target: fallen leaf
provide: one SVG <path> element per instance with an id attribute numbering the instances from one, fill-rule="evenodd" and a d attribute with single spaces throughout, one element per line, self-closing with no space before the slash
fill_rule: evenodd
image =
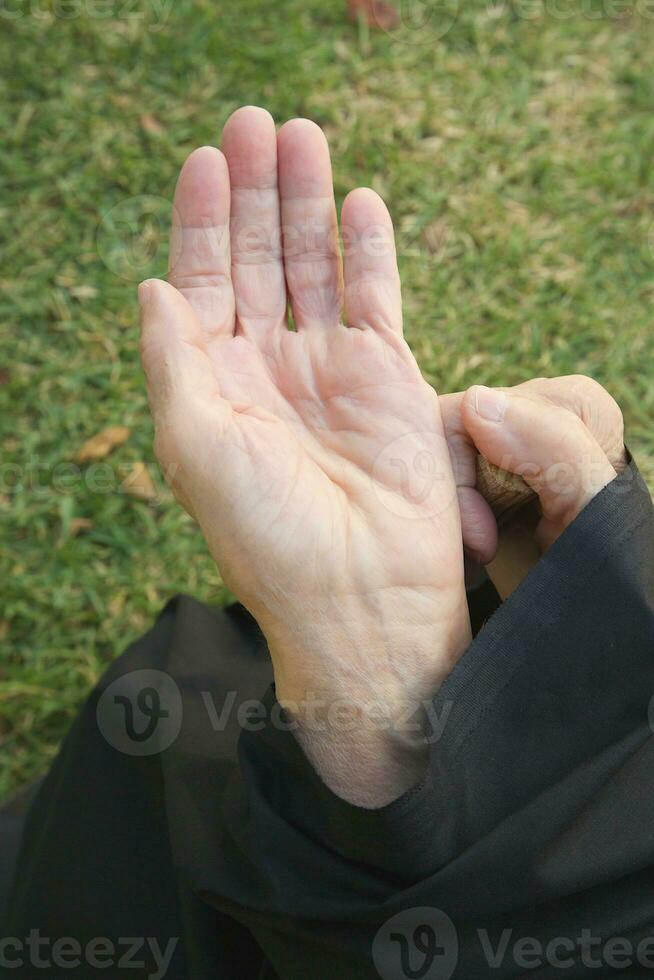
<path id="1" fill-rule="evenodd" d="M 105 458 L 112 450 L 126 442 L 130 434 L 130 430 L 122 426 L 113 426 L 104 430 L 88 440 L 79 451 L 75 458 L 78 463 L 84 463 L 93 460 L 100 460 Z"/>
<path id="2" fill-rule="evenodd" d="M 447 244 L 451 234 L 448 224 L 443 218 L 439 218 L 430 224 L 426 226 L 423 232 L 423 237 L 427 247 L 428 251 L 432 254 L 443 252 Z"/>
<path id="3" fill-rule="evenodd" d="M 125 595 L 120 593 L 114 596 L 108 603 L 108 611 L 112 618 L 117 618 L 122 614 L 125 606 Z"/>
<path id="4" fill-rule="evenodd" d="M 459 139 L 466 136 L 467 134 L 466 130 L 461 127 L 453 125 L 447 125 L 442 130 L 442 135 L 448 139 Z"/>
<path id="5" fill-rule="evenodd" d="M 81 285 L 79 286 L 74 286 L 69 289 L 70 293 L 74 298 L 81 299 L 87 299 L 96 297 L 98 294 L 98 289 L 90 285 Z"/>
<path id="6" fill-rule="evenodd" d="M 93 521 L 87 518 L 80 517 L 76 517 L 71 519 L 69 526 L 69 533 L 71 537 L 76 537 L 82 532 L 90 530 L 93 526 Z"/>
<path id="7" fill-rule="evenodd" d="M 139 462 L 133 466 L 131 471 L 121 485 L 122 491 L 141 500 L 150 501 L 156 499 L 157 495 L 156 490 L 145 463 Z"/>
<path id="8" fill-rule="evenodd" d="M 144 131 L 152 135 L 163 135 L 166 131 L 165 126 L 151 114 L 146 113 L 140 116 L 139 121 L 141 126 Z"/>
<path id="9" fill-rule="evenodd" d="M 55 283 L 66 288 L 69 288 L 75 285 L 75 278 L 73 274 L 67 273 L 61 273 L 55 276 Z"/>
<path id="10" fill-rule="evenodd" d="M 7 637 L 9 630 L 9 621 L 2 619 L 4 620 L 0 620 L 0 641 L 3 641 Z"/>
<path id="11" fill-rule="evenodd" d="M 398 12 L 394 6 L 386 0 L 348 0 L 348 12 L 351 20 L 357 21 L 362 17 L 370 27 L 386 31 L 397 27 L 400 18 Z"/>

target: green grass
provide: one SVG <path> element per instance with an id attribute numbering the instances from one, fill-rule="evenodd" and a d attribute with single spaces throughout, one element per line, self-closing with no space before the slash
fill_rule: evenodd
<path id="1" fill-rule="evenodd" d="M 218 140 L 223 121 L 241 103 L 265 104 L 280 122 L 299 113 L 320 122 L 332 143 L 338 200 L 354 185 L 370 184 L 385 196 L 398 226 L 408 337 L 427 376 L 444 392 L 476 382 L 512 384 L 529 376 L 582 372 L 594 375 L 618 397 L 627 417 L 629 442 L 650 480 L 654 472 L 654 350 L 651 321 L 654 287 L 654 207 L 653 18 L 639 14 L 636 1 L 617 19 L 608 5 L 580 0 L 563 5 L 466 1 L 449 32 L 441 18 L 422 30 L 376 33 L 346 21 L 343 0 L 176 0 L 160 23 L 155 0 L 115 1 L 111 18 L 94 18 L 92 0 L 70 1 L 68 18 L 46 16 L 49 3 L 3 4 L 25 15 L 0 23 L 0 324 L 0 421 L 2 444 L 0 503 L 0 798 L 43 770 L 87 691 L 111 659 L 148 624 L 169 595 L 182 590 L 214 603 L 227 595 L 197 531 L 159 482 L 157 503 L 143 503 L 115 489 L 134 461 L 152 463 L 151 432 L 137 350 L 135 281 L 164 271 L 167 210 L 179 167 L 193 146 Z M 85 440 L 112 423 L 129 426 L 132 437 L 109 457 L 105 473 L 66 469 Z M 92 529 L 74 537 L 72 520 L 90 518 Z"/>

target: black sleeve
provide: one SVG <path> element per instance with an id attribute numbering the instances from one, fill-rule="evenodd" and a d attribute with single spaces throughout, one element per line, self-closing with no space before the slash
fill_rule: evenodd
<path id="1" fill-rule="evenodd" d="M 0 976 L 92 979 L 128 970 L 137 979 L 165 976 L 167 980 L 382 980 L 644 976 L 654 975 L 654 748 L 648 713 L 654 689 L 654 522 L 651 500 L 633 464 L 586 508 L 511 597 L 491 616 L 436 697 L 429 769 L 422 783 L 388 807 L 371 812 L 349 805 L 328 791 L 306 760 L 274 699 L 270 661 L 257 626 L 240 607 L 214 611 L 184 596 L 169 604 L 152 630 L 115 662 L 85 704 L 29 811 L 7 913 L 0 925 Z M 37 970 L 33 956 L 52 957 L 58 939 L 67 940 L 66 969 Z M 48 941 L 32 954 L 27 945 L 35 930 Z M 83 952 L 75 968 L 70 963 L 70 940 Z M 103 939 L 102 963 L 96 963 L 96 940 Z"/>
<path id="2" fill-rule="evenodd" d="M 649 714 L 654 693 L 654 520 L 650 495 L 633 463 L 589 504 L 509 599 L 491 617 L 434 699 L 435 727 L 425 780 L 391 805 L 371 812 L 351 805 L 332 794 L 309 765 L 270 692 L 261 730 L 242 732 L 239 748 L 240 767 L 223 798 L 215 861 L 205 872 L 203 893 L 209 902 L 249 926 L 282 980 L 381 977 L 385 980 L 539 976 L 646 976 L 654 972 L 654 746 Z"/>

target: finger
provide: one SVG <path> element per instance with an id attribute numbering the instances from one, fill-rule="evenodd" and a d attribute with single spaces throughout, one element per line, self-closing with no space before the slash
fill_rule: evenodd
<path id="1" fill-rule="evenodd" d="M 252 335 L 262 342 L 268 341 L 286 322 L 287 299 L 282 257 L 277 167 L 277 144 L 274 120 L 266 110 L 251 105 L 237 110 L 226 123 L 223 131 L 222 146 L 228 164 L 231 186 L 231 246 L 232 278 L 235 296 L 237 331 Z"/>
<path id="2" fill-rule="evenodd" d="M 168 279 L 188 300 L 210 337 L 233 334 L 235 305 L 231 277 L 229 237 L 230 191 L 228 170 L 224 156 L 218 149 L 207 146 L 194 151 L 185 162 L 178 179 L 173 210 Z"/>
<path id="3" fill-rule="evenodd" d="M 313 327 L 332 327 L 339 322 L 342 310 L 342 265 L 338 240 L 338 226 L 328 145 L 322 130 L 312 121 L 305 119 L 293 119 L 280 128 L 277 140 L 285 273 L 294 321 L 298 330 Z"/>
<path id="4" fill-rule="evenodd" d="M 180 292 L 167 282 L 149 279 L 138 288 L 141 314 L 141 357 L 147 380 L 151 407 L 156 422 L 174 417 L 181 421 L 187 417 L 189 408 L 203 398 L 214 400 L 219 396 L 218 384 L 206 348 L 206 337 L 201 323 L 190 303 Z"/>
<path id="5" fill-rule="evenodd" d="M 382 199 L 371 189 L 359 188 L 348 195 L 343 204 L 341 222 L 345 256 L 345 299 L 346 321 L 348 326 L 402 332 L 402 309 L 400 279 L 397 264 L 392 219 Z"/>
<path id="6" fill-rule="evenodd" d="M 522 477 L 538 495 L 543 515 L 538 531 L 539 543 L 546 547 L 568 526 L 592 498 L 616 476 L 616 472 L 598 443 L 582 422 L 571 412 L 547 401 L 511 391 L 474 386 L 466 392 L 462 404 L 463 422 L 478 451 L 492 463 Z"/>
<path id="7" fill-rule="evenodd" d="M 518 390 L 524 389 L 527 393 L 541 395 L 552 402 L 572 411 L 581 419 L 602 448 L 617 472 L 621 472 L 627 464 L 627 457 L 624 444 L 624 420 L 619 406 L 610 394 L 593 378 L 581 375 L 572 375 L 553 378 L 535 378 L 517 386 Z"/>
<path id="8" fill-rule="evenodd" d="M 487 565 L 495 556 L 498 544 L 498 527 L 490 504 L 476 488 L 477 476 L 476 458 L 477 451 L 463 425 L 461 417 L 461 404 L 463 392 L 438 396 L 440 409 L 456 482 L 461 520 L 463 543 L 467 556 L 480 565 Z"/>
<path id="9" fill-rule="evenodd" d="M 490 505 L 476 489 L 466 486 L 459 486 L 457 490 L 462 529 L 463 542 L 466 554 L 480 565 L 488 565 L 496 555 L 498 542 L 498 533 L 497 524 Z"/>

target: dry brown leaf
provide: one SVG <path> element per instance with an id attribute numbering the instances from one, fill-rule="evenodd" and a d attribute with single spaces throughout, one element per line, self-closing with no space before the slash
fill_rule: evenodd
<path id="1" fill-rule="evenodd" d="M 74 298 L 81 299 L 86 299 L 95 298 L 98 294 L 98 289 L 90 285 L 80 285 L 78 286 L 74 286 L 69 289 L 70 293 Z"/>
<path id="2" fill-rule="evenodd" d="M 370 27 L 386 31 L 397 27 L 399 20 L 399 15 L 395 7 L 386 0 L 348 0 L 348 12 L 350 19 L 357 21 L 362 17 Z"/>
<path id="3" fill-rule="evenodd" d="M 125 605 L 125 594 L 118 593 L 108 602 L 108 611 L 113 618 L 117 618 L 123 613 Z"/>
<path id="4" fill-rule="evenodd" d="M 81 463 L 103 459 L 114 449 L 126 442 L 130 434 L 130 430 L 122 426 L 113 426 L 104 430 L 88 440 L 75 456 L 76 462 Z"/>
<path id="5" fill-rule="evenodd" d="M 444 251 L 451 236 L 451 232 L 447 223 L 443 218 L 439 218 L 430 224 L 426 226 L 423 232 L 423 237 L 428 250 L 432 254 L 439 253 Z"/>
<path id="6" fill-rule="evenodd" d="M 80 534 L 91 529 L 93 526 L 93 521 L 87 518 L 80 517 L 76 517 L 71 519 L 69 526 L 69 533 L 71 537 L 76 537 Z"/>
<path id="7" fill-rule="evenodd" d="M 459 139 L 464 137 L 468 134 L 464 128 L 454 125 L 447 125 L 442 130 L 442 136 L 448 139 Z"/>
<path id="8" fill-rule="evenodd" d="M 122 484 L 121 487 L 124 492 L 141 500 L 150 501 L 156 499 L 157 495 L 156 490 L 145 463 L 139 462 L 134 464 L 130 472 Z"/>
<path id="9" fill-rule="evenodd" d="M 139 121 L 141 126 L 144 131 L 152 135 L 163 135 L 166 131 L 165 126 L 151 114 L 145 113 L 140 116 Z"/>

